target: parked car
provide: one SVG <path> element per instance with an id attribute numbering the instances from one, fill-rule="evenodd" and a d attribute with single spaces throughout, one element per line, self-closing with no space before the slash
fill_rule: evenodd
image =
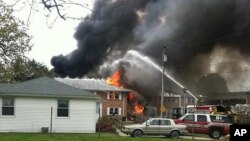
<path id="1" fill-rule="evenodd" d="M 222 135 L 226 135 L 229 134 L 230 130 L 230 126 L 232 123 L 230 117 L 226 115 L 214 115 L 210 114 L 192 113 L 188 113 L 178 119 L 176 119 L 174 120 L 176 124 L 186 125 L 189 133 L 202 133 L 207 134 L 212 138 L 219 139 Z"/>
<path id="2" fill-rule="evenodd" d="M 188 131 L 186 129 L 186 125 L 176 125 L 173 119 L 163 118 L 150 118 L 150 119 L 141 124 L 136 124 L 126 125 L 122 128 L 122 132 L 133 137 L 140 137 L 143 135 L 162 135 L 169 136 L 173 138 L 179 138 L 180 135 L 183 135 L 188 133 Z"/>

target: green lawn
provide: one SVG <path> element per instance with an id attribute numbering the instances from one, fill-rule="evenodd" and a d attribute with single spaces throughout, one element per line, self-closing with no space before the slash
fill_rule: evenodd
<path id="1" fill-rule="evenodd" d="M 191 141 L 193 140 L 177 139 L 167 138 L 163 137 L 159 138 L 151 138 L 147 137 L 139 138 L 126 137 L 122 137 L 116 134 L 108 133 L 101 133 L 99 138 L 99 134 L 98 133 L 94 134 L 50 134 L 29 133 L 0 133 L 0 141 Z M 198 141 L 200 140 L 196 140 L 194 141 Z"/>

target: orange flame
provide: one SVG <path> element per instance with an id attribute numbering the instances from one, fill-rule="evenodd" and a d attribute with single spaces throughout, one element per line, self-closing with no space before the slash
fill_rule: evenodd
<path id="1" fill-rule="evenodd" d="M 134 110 L 133 108 L 133 114 L 143 114 L 144 108 L 144 107 L 137 102 L 135 100 L 135 94 L 134 94 L 130 92 L 128 95 L 128 99 L 129 101 L 134 103 L 134 108 L 133 106 Z"/>
<path id="2" fill-rule="evenodd" d="M 123 88 L 124 87 L 121 81 L 121 76 L 123 72 L 123 69 L 119 69 L 118 71 L 114 72 L 114 74 L 112 76 L 107 78 L 106 82 L 111 85 Z M 136 102 L 135 99 L 135 93 L 134 95 L 131 91 L 128 95 L 128 100 L 133 103 L 134 107 L 133 108 L 133 114 L 143 114 L 144 107 Z"/>
<path id="3" fill-rule="evenodd" d="M 134 109 L 133 113 L 136 114 L 142 114 L 144 109 L 144 107 L 136 102 L 134 104 Z"/>
<path id="4" fill-rule="evenodd" d="M 119 69 L 119 70 L 115 72 L 112 76 L 107 78 L 106 82 L 111 85 L 119 87 L 123 87 L 123 86 L 120 79 L 121 78 L 122 70 L 123 69 Z"/>

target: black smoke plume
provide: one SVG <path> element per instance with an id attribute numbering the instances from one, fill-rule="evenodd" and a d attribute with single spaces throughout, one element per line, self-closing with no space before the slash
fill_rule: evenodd
<path id="1" fill-rule="evenodd" d="M 54 71 L 62 76 L 79 77 L 84 75 L 102 63 L 102 61 L 109 53 L 116 46 L 124 42 L 127 38 L 131 38 L 133 29 L 136 25 L 138 19 L 136 14 L 136 10 L 143 8 L 146 2 L 145 0 L 128 1 L 124 0 L 120 0 L 113 2 L 110 0 L 98 0 L 95 5 L 94 11 L 90 17 L 86 18 L 86 20 L 80 23 L 74 36 L 78 43 L 78 48 L 72 52 L 67 56 L 55 56 L 51 59 L 51 63 L 54 67 Z"/>
<path id="2" fill-rule="evenodd" d="M 79 77 L 90 74 L 95 76 L 95 74 L 104 77 L 105 72 L 113 69 L 113 64 L 119 63 L 119 59 L 123 58 L 129 50 L 133 49 L 161 64 L 161 58 L 162 48 L 165 44 L 167 48 L 168 61 L 166 66 L 168 71 L 176 78 L 187 85 L 191 84 L 201 76 L 211 72 L 215 67 L 210 64 L 215 58 L 211 58 L 213 52 L 218 46 L 225 50 L 232 50 L 239 53 L 239 58 L 225 54 L 229 61 L 249 56 L 250 50 L 250 2 L 246 0 L 169 0 L 97 0 L 94 8 L 94 12 L 84 21 L 80 23 L 75 34 L 75 38 L 78 42 L 78 48 L 66 56 L 55 56 L 51 59 L 51 63 L 54 67 L 55 72 L 62 76 Z M 143 84 L 148 81 L 148 77 L 142 73 L 135 73 L 141 78 L 133 81 L 139 88 L 138 84 Z M 215 73 L 219 73 L 224 70 L 235 70 L 230 69 L 239 65 L 228 65 L 224 67 L 219 67 Z M 144 71 L 151 74 L 153 68 L 148 67 L 146 68 L 141 68 L 141 72 Z M 130 61 L 122 60 L 120 62 L 131 63 L 137 59 L 131 60 L 127 59 Z M 160 80 L 153 83 L 160 87 Z M 137 64 L 136 69 L 141 65 Z M 157 76 L 154 78 L 161 78 Z"/>

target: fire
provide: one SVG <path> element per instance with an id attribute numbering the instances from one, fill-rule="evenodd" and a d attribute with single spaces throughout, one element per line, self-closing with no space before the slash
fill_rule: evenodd
<path id="1" fill-rule="evenodd" d="M 112 76 L 111 76 L 106 79 L 106 82 L 111 85 L 123 88 L 125 86 L 122 83 L 121 78 L 123 71 L 123 69 L 121 69 L 117 70 L 116 72 L 114 72 Z M 131 92 L 129 93 L 128 94 L 128 101 L 134 104 L 132 104 L 133 106 L 133 112 L 131 113 L 136 114 L 143 114 L 144 107 L 137 102 L 136 103 L 135 94 Z"/>
<path id="2" fill-rule="evenodd" d="M 120 79 L 121 78 L 122 70 L 123 69 L 119 69 L 119 70 L 115 72 L 112 76 L 107 78 L 106 82 L 111 85 L 119 87 L 123 87 L 123 86 Z"/>
<path id="3" fill-rule="evenodd" d="M 144 107 L 136 102 L 134 104 L 134 109 L 133 113 L 136 114 L 142 114 L 144 109 Z"/>
<path id="4" fill-rule="evenodd" d="M 128 92 L 128 100 L 130 101 L 134 101 L 135 99 L 135 95 L 134 94 L 130 92 L 129 94 Z"/>
<path id="5" fill-rule="evenodd" d="M 133 114 L 143 114 L 144 108 L 144 107 L 137 102 L 136 102 L 135 98 L 135 94 L 131 92 L 128 94 L 128 100 L 133 103 Z"/>

